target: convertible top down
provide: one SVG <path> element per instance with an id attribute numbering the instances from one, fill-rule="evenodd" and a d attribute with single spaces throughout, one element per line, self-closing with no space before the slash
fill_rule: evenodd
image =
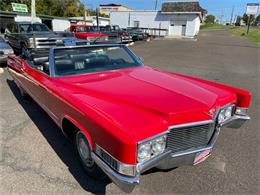
<path id="1" fill-rule="evenodd" d="M 8 56 L 8 69 L 23 96 L 30 95 L 49 115 L 57 124 L 68 138 L 74 140 L 76 151 L 83 166 L 88 174 L 94 177 L 103 177 L 103 172 L 125 192 L 131 192 L 140 179 L 140 174 L 154 167 L 161 169 L 168 169 L 184 165 L 193 165 L 202 162 L 209 156 L 222 126 L 237 128 L 250 118 L 247 113 L 250 102 L 251 94 L 244 90 L 200 79 L 169 72 L 163 72 L 143 65 L 140 59 L 126 46 L 116 44 L 108 45 L 78 46 L 53 48 L 47 53 L 35 54 L 26 59 L 16 56 Z"/>

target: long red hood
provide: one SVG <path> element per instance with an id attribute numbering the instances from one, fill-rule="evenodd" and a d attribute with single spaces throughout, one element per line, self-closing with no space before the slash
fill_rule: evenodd
<path id="1" fill-rule="evenodd" d="M 170 74 L 158 71 L 142 65 L 142 67 L 131 68 L 99 73 L 66 77 L 58 79 L 62 86 L 66 86 L 65 90 L 70 97 L 70 101 L 80 101 L 83 105 L 90 106 L 97 111 L 101 113 L 120 127 L 135 137 L 140 132 L 145 136 L 150 125 L 160 131 L 170 125 L 213 119 L 209 112 L 211 109 L 219 107 L 236 100 L 236 94 L 219 88 L 186 78 L 176 74 Z"/>

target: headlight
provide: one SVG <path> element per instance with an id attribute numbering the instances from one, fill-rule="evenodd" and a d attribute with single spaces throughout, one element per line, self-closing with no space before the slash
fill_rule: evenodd
<path id="1" fill-rule="evenodd" d="M 138 162 L 142 162 L 151 158 L 151 144 L 149 143 L 141 145 L 138 147 Z"/>
<path id="2" fill-rule="evenodd" d="M 229 105 L 231 106 L 228 106 L 222 109 L 219 114 L 218 117 L 218 124 L 221 124 L 228 120 L 232 117 L 234 108 L 234 105 Z"/>
<path id="3" fill-rule="evenodd" d="M 58 39 L 57 41 L 56 39 L 56 44 L 58 45 L 62 45 L 64 43 L 62 39 Z"/>
<path id="4" fill-rule="evenodd" d="M 166 147 L 166 141 L 167 135 L 164 135 L 146 142 L 142 143 L 138 145 L 137 157 L 137 161 L 139 162 L 143 162 L 148 160 L 164 152 Z"/>
<path id="5" fill-rule="evenodd" d="M 11 49 L 7 49 L 3 50 L 3 51 L 5 55 L 12 54 L 13 54 L 13 50 Z"/>

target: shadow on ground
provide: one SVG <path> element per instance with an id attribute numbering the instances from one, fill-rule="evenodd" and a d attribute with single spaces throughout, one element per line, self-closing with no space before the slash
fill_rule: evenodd
<path id="1" fill-rule="evenodd" d="M 59 128 L 45 112 L 29 97 L 28 100 L 23 99 L 20 94 L 19 90 L 14 81 L 7 79 L 7 83 L 9 86 L 12 92 L 17 99 L 20 104 L 34 123 L 59 157 L 65 164 L 70 172 L 83 189 L 89 192 L 96 194 L 105 194 L 106 187 L 111 181 L 102 181 L 104 182 L 94 180 L 85 174 L 84 170 L 81 166 L 79 161 L 78 161 L 75 153 L 74 152 L 73 144 L 64 136 L 62 132 Z"/>

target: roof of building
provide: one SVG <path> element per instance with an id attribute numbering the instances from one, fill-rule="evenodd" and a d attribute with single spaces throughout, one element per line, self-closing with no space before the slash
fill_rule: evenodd
<path id="1" fill-rule="evenodd" d="M 164 12 L 202 12 L 202 14 L 206 13 L 207 11 L 200 6 L 199 2 L 165 2 L 162 4 L 162 8 L 161 11 Z"/>
<path id="2" fill-rule="evenodd" d="M 105 6 L 108 7 L 106 6 L 110 7 L 109 6 L 113 7 L 118 6 L 123 6 L 120 4 L 115 4 L 111 3 L 109 4 L 100 4 L 100 6 Z"/>

